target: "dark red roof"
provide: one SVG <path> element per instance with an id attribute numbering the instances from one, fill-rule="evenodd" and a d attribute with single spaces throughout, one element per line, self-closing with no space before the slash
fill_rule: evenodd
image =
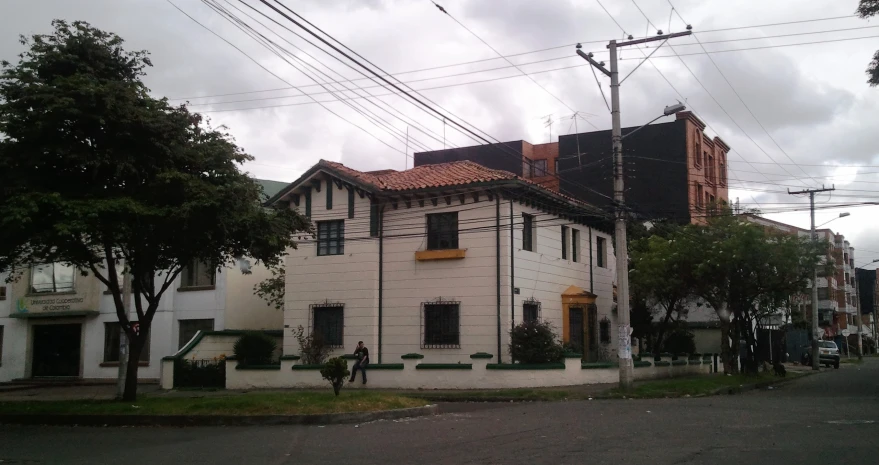
<path id="1" fill-rule="evenodd" d="M 329 167 L 349 176 L 371 185 L 383 191 L 403 191 L 444 187 L 461 186 L 478 183 L 507 180 L 522 179 L 510 172 L 491 169 L 470 161 L 458 161 L 454 162 L 419 166 L 403 171 L 386 170 L 367 172 L 358 171 L 347 167 L 342 164 L 321 159 L 320 164 Z"/>

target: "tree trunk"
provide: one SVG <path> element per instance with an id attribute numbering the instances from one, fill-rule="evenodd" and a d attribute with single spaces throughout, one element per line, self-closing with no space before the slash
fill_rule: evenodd
<path id="1" fill-rule="evenodd" d="M 141 324 L 139 328 L 139 334 L 135 335 L 129 332 L 129 354 L 124 391 L 122 401 L 134 402 L 137 398 L 137 388 L 138 372 L 140 356 L 145 345 L 146 337 L 149 333 L 149 326 L 145 327 Z"/>
<path id="2" fill-rule="evenodd" d="M 661 323 L 658 334 L 657 334 L 655 350 L 654 352 L 657 354 L 662 352 L 662 341 L 664 336 L 670 319 L 674 308 L 675 307 L 671 306 L 666 308 L 666 313 L 662 323 Z"/>
<path id="3" fill-rule="evenodd" d="M 724 374 L 734 374 L 734 369 L 732 361 L 731 343 L 731 322 L 727 319 L 720 319 L 721 333 L 721 357 L 723 365 L 723 370 Z"/>

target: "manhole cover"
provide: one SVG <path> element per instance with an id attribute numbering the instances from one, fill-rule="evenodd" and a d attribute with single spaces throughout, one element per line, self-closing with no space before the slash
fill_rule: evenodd
<path id="1" fill-rule="evenodd" d="M 855 425 L 872 424 L 876 422 L 873 420 L 832 420 L 825 422 L 830 424 L 847 425 Z"/>

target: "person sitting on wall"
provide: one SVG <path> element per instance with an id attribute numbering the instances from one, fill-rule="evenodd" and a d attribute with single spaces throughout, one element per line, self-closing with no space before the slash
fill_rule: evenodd
<path id="1" fill-rule="evenodd" d="M 369 363 L 369 354 L 368 350 L 364 345 L 363 341 L 359 341 L 354 353 L 356 360 L 352 370 L 352 374 L 349 383 L 354 383 L 358 369 L 362 372 L 362 383 L 364 386 L 367 382 L 366 369 Z"/>

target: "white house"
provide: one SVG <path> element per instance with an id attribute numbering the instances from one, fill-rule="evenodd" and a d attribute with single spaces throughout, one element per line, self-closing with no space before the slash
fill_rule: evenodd
<path id="1" fill-rule="evenodd" d="M 335 355 L 350 353 L 361 339 L 369 347 L 372 365 L 399 363 L 404 354 L 420 353 L 424 362 L 451 364 L 469 362 L 473 353 L 491 353 L 495 363 L 509 363 L 509 330 L 525 319 L 541 318 L 552 323 L 563 340 L 576 346 L 589 361 L 616 360 L 616 318 L 613 300 L 614 260 L 608 215 L 593 207 L 544 188 L 508 172 L 490 169 L 469 161 L 420 166 L 406 171 L 385 170 L 362 173 L 335 162 L 321 161 L 268 201 L 272 204 L 284 202 L 301 211 L 314 222 L 316 236 L 300 237 L 298 248 L 289 252 L 286 262 L 286 295 L 284 315 L 284 355 L 295 356 L 301 351 L 293 334 L 299 326 L 321 333 L 335 348 Z"/>
<path id="2" fill-rule="evenodd" d="M 21 379 L 41 378 L 80 379 L 113 379 L 117 376 L 119 355 L 119 324 L 112 298 L 102 283 L 93 276 L 84 276 L 69 266 L 57 263 L 35 265 L 15 283 L 5 284 L 5 275 L 0 275 L 0 382 Z M 144 351 L 138 375 L 143 379 L 159 379 L 161 358 L 175 353 L 200 330 L 280 329 L 283 324 L 282 312 L 271 307 L 252 293 L 254 285 L 271 276 L 270 272 L 261 266 L 250 266 L 251 274 L 243 274 L 239 268 L 248 264 L 243 262 L 216 272 L 199 264 L 184 269 L 173 286 L 166 292 L 154 317 L 148 345 Z M 267 196 L 271 196 L 287 183 L 260 181 Z M 132 322 L 138 318 L 132 314 Z"/>

